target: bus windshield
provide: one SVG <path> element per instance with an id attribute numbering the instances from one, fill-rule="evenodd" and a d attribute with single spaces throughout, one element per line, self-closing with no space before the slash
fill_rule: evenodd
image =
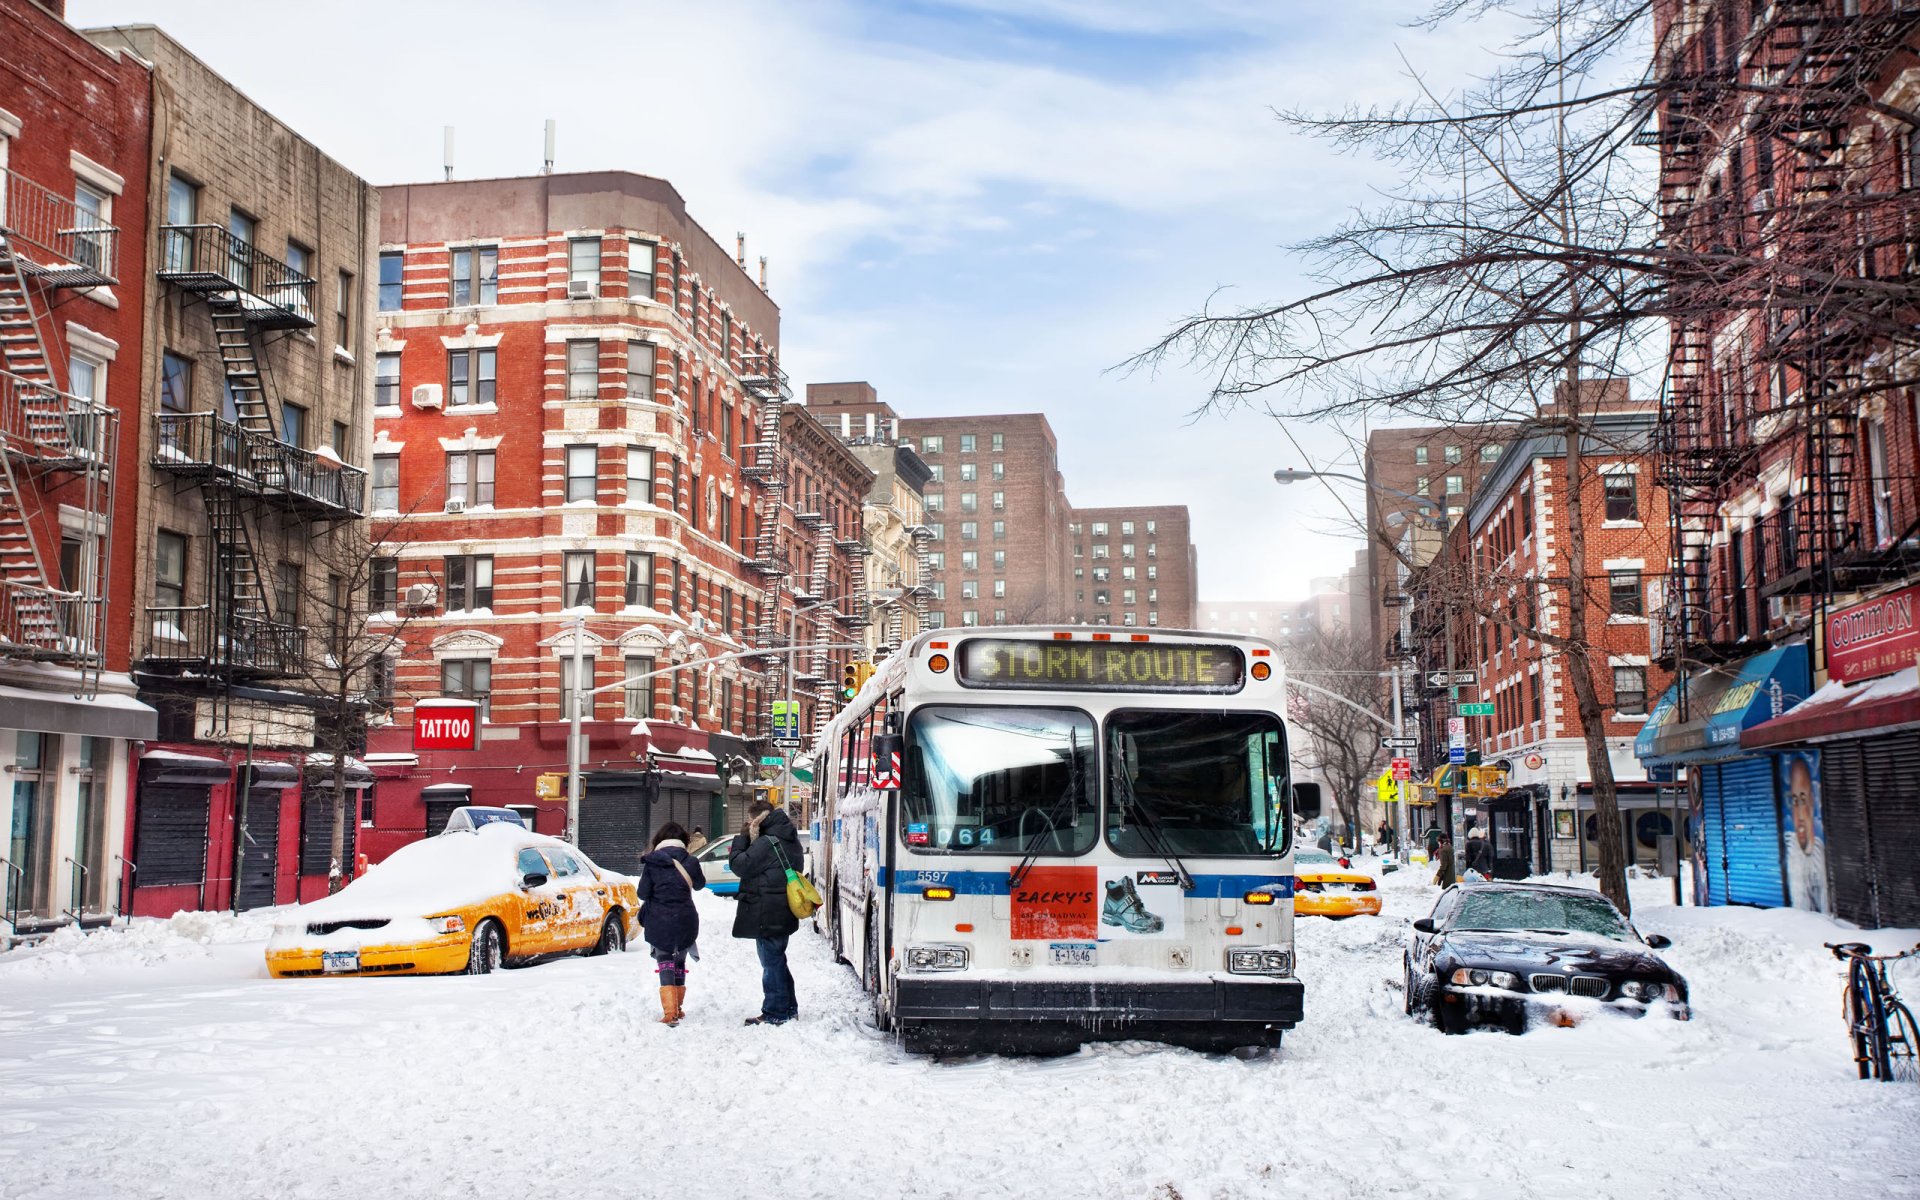
<path id="1" fill-rule="evenodd" d="M 927 706 L 914 711 L 907 724 L 907 758 L 903 794 L 903 824 L 906 843 L 915 850 L 999 854 L 1081 854 L 1092 847 L 1097 836 L 1096 731 L 1090 716 L 1072 709 L 993 706 Z"/>
<path id="2" fill-rule="evenodd" d="M 1277 718 L 1266 712 L 1132 710 L 1113 713 L 1108 720 L 1107 842 L 1118 854 L 1141 857 L 1214 856 L 1268 856 L 1285 852 L 1291 838 L 1286 803 L 1289 769 L 1284 734 Z"/>

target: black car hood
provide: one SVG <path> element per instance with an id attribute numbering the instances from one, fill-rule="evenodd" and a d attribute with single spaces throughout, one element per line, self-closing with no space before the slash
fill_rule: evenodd
<path id="1" fill-rule="evenodd" d="M 1443 937 L 1441 951 L 1467 965 L 1526 973 L 1537 970 L 1606 975 L 1617 978 L 1670 978 L 1675 974 L 1657 954 L 1640 943 L 1608 941 L 1596 938 L 1486 931 L 1453 931 Z"/>

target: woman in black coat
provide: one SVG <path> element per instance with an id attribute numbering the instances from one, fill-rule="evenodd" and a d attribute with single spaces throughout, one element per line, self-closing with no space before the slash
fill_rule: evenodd
<path id="1" fill-rule="evenodd" d="M 706 884 L 701 867 L 686 848 L 686 831 L 671 821 L 657 831 L 650 851 L 643 857 L 637 892 L 642 905 L 640 916 L 644 936 L 657 967 L 663 1024 L 676 1025 L 684 1016 L 686 957 L 699 935 L 699 916 L 691 893 Z"/>
<path id="2" fill-rule="evenodd" d="M 763 1002 L 761 1013 L 745 1023 L 779 1025 L 798 1017 L 794 982 L 786 961 L 787 941 L 800 925 L 788 905 L 786 870 L 800 870 L 804 861 L 797 830 L 786 813 L 764 800 L 756 800 L 749 806 L 747 823 L 730 847 L 729 867 L 740 881 L 733 937 L 754 940 L 762 968 Z"/>

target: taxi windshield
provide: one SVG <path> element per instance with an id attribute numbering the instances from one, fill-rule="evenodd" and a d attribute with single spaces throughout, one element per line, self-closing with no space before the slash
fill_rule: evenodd
<path id="1" fill-rule="evenodd" d="M 905 841 L 913 850 L 1021 855 L 1026 853 L 1079 854 L 1091 848 L 1097 836 L 1095 772 L 1096 732 L 1092 718 L 1075 709 L 997 706 L 926 706 L 914 711 L 908 722 L 902 822 Z"/>

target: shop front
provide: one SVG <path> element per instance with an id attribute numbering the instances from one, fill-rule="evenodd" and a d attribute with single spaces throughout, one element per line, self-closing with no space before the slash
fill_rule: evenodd
<path id="1" fill-rule="evenodd" d="M 1742 747 L 1743 732 L 1781 714 L 1810 692 L 1809 655 L 1804 642 L 1775 648 L 1732 663 L 1696 669 L 1674 683 L 1655 706 L 1635 743 L 1635 754 L 1649 771 L 1670 766 L 1685 771 L 1688 818 L 1678 834 L 1691 849 L 1694 902 L 1715 905 L 1739 904 L 1778 908 L 1789 903 L 1782 835 L 1783 823 L 1775 755 Z"/>

